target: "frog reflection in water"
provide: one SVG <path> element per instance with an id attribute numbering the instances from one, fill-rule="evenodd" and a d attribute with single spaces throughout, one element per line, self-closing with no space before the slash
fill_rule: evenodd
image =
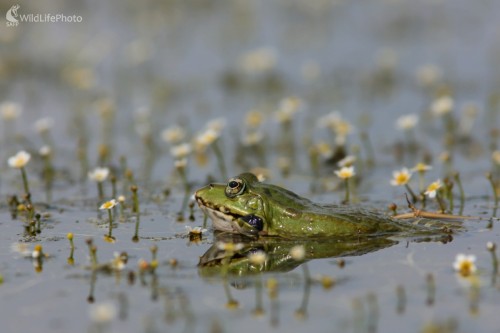
<path id="1" fill-rule="evenodd" d="M 219 276 L 224 271 L 233 276 L 244 276 L 266 272 L 288 272 L 305 262 L 313 259 L 332 258 L 361 255 L 398 244 L 398 241 L 383 237 L 372 239 L 350 240 L 339 242 L 335 240 L 313 239 L 303 241 L 291 240 L 279 238 L 263 237 L 258 240 L 235 234 L 230 234 L 222 232 L 216 232 L 216 241 L 200 258 L 198 266 L 200 275 L 207 278 Z M 296 245 L 304 246 L 304 258 L 299 260 L 293 258 L 289 251 Z M 219 247 L 220 242 L 239 243 L 241 247 L 230 253 Z M 251 253 L 262 252 L 266 254 L 264 261 L 259 263 L 251 262 Z"/>
<path id="2" fill-rule="evenodd" d="M 345 240 L 363 237 L 377 237 L 389 235 L 400 234 L 409 236 L 439 233 L 443 228 L 443 224 L 438 223 L 431 226 L 424 226 L 398 220 L 379 212 L 355 206 L 341 205 L 320 205 L 278 186 L 259 182 L 256 176 L 250 173 L 244 173 L 236 177 L 231 178 L 227 184 L 210 184 L 196 191 L 195 196 L 197 202 L 203 211 L 212 219 L 214 229 L 253 237 L 260 236 L 275 236 L 291 239 L 334 238 Z"/>

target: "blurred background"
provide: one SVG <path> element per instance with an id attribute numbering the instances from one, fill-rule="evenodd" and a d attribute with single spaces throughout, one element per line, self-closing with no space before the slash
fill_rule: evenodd
<path id="1" fill-rule="evenodd" d="M 0 101 L 17 103 L 23 113 L 16 121 L 3 123 L 3 132 L 11 131 L 24 138 L 3 149 L 2 159 L 20 149 L 39 148 L 39 137 L 32 125 L 40 118 L 49 117 L 54 121 L 52 132 L 60 152 L 57 158 L 71 159 L 85 140 L 90 166 L 98 165 L 99 144 L 108 143 L 112 162 L 118 164 L 118 156 L 127 155 L 132 166 L 141 167 L 142 159 L 133 158 L 144 150 L 144 144 L 166 147 L 159 134 L 164 129 L 177 123 L 193 135 L 209 120 L 222 117 L 227 121 L 223 149 L 231 166 L 233 144 L 242 139 L 245 114 L 256 109 L 266 116 L 263 127 L 271 139 L 276 138 L 276 122 L 272 116 L 284 97 L 295 96 L 300 99 L 302 112 L 297 116 L 295 137 L 297 141 L 312 142 L 323 135 L 315 126 L 320 116 L 336 110 L 353 125 L 354 131 L 349 143 L 359 142 L 360 133 L 367 131 L 375 145 L 384 148 L 403 137 L 394 124 L 398 116 L 411 113 L 424 115 L 435 96 L 452 94 L 458 112 L 471 101 L 484 114 L 490 115 L 470 128 L 470 132 L 487 132 L 498 122 L 496 98 L 499 91 L 500 21 L 496 18 L 500 8 L 499 1 L 426 0 L 415 2 L 399 0 L 323 0 L 221 1 L 195 0 L 161 1 L 78 1 L 37 0 L 16 2 L 2 1 L 0 8 L 4 14 L 15 4 L 20 4 L 19 14 L 58 14 L 82 16 L 82 23 L 40 23 L 20 22 L 17 27 L 7 27 L 4 20 L 0 26 Z M 167 153 L 164 160 L 152 167 L 154 177 L 160 177 L 172 162 Z M 442 149 L 439 139 L 429 145 L 430 152 L 439 153 Z M 105 122 L 107 109 L 114 120 Z M 240 171 L 229 166 L 230 174 Z"/>

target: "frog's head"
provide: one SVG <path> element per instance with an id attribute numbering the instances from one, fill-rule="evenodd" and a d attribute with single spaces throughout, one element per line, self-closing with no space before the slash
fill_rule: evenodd
<path id="1" fill-rule="evenodd" d="M 253 186 L 259 182 L 256 176 L 250 173 L 244 173 L 230 179 L 227 184 L 210 184 L 196 191 L 195 196 L 197 202 L 201 209 L 212 219 L 214 227 L 217 230 L 243 234 L 249 236 L 255 236 L 262 232 L 265 232 L 267 212 L 267 206 L 265 198 Z"/>

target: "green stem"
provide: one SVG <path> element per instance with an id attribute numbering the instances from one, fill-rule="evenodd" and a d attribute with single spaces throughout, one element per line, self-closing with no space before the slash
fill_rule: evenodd
<path id="1" fill-rule="evenodd" d="M 36 214 L 35 217 L 37 222 L 36 223 L 36 233 L 41 233 L 41 218 L 40 214 Z"/>
<path id="2" fill-rule="evenodd" d="M 109 225 L 108 237 L 112 237 L 112 224 L 113 222 L 111 209 L 108 209 Z"/>
<path id="3" fill-rule="evenodd" d="M 180 175 L 184 185 L 185 192 L 184 197 L 182 203 L 181 209 L 179 213 L 181 215 L 183 215 L 188 203 L 190 195 L 190 185 L 188 181 L 186 176 L 185 169 L 183 168 L 178 168 L 178 171 Z"/>
<path id="4" fill-rule="evenodd" d="M 104 197 L 103 188 L 102 182 L 97 182 L 98 192 L 99 200 L 102 201 L 103 201 Z"/>
<path id="5" fill-rule="evenodd" d="M 138 235 L 140 222 L 140 216 L 139 201 L 137 192 L 137 188 L 134 186 L 132 187 L 133 203 L 133 207 L 132 211 L 136 213 L 136 218 L 135 233 L 131 241 L 138 242 L 139 239 Z"/>
<path id="6" fill-rule="evenodd" d="M 440 195 L 438 194 L 440 193 L 436 193 L 436 199 L 439 205 L 440 209 L 442 213 L 445 213 L 446 209 L 445 205 Z"/>
<path id="7" fill-rule="evenodd" d="M 496 207 L 498 206 L 499 198 L 496 188 L 495 183 L 491 174 L 490 173 L 487 177 L 489 181 L 492 188 L 494 199 L 494 206 Z"/>
<path id="8" fill-rule="evenodd" d="M 449 202 L 449 208 L 450 212 L 453 212 L 454 210 L 454 199 L 452 191 L 450 189 L 448 198 Z"/>
<path id="9" fill-rule="evenodd" d="M 346 178 L 345 181 L 345 203 L 349 203 L 350 197 L 349 180 L 349 178 Z"/>
<path id="10" fill-rule="evenodd" d="M 419 178 L 419 190 L 421 193 L 424 192 L 425 188 L 425 171 L 420 171 L 418 172 Z"/>
<path id="11" fill-rule="evenodd" d="M 406 190 L 410 193 L 410 195 L 412 198 L 412 203 L 416 203 L 418 200 L 417 196 L 416 195 L 407 182 L 405 185 Z"/>
<path id="12" fill-rule="evenodd" d="M 459 188 L 460 198 L 460 208 L 459 215 L 462 215 L 464 207 L 465 201 L 465 196 L 464 191 L 460 177 L 460 175 L 457 171 L 454 175 L 454 178 Z"/>
<path id="13" fill-rule="evenodd" d="M 132 239 L 135 243 L 136 242 L 139 240 L 138 236 L 140 221 L 140 213 L 138 212 L 137 211 L 136 216 L 135 233 Z"/>
<path id="14" fill-rule="evenodd" d="M 218 140 L 215 140 L 212 144 L 213 149 L 216 156 L 217 162 L 218 162 L 218 166 L 221 172 L 221 175 L 224 180 L 228 179 L 222 152 L 219 147 L 218 144 Z"/>
<path id="15" fill-rule="evenodd" d="M 28 196 L 30 195 L 30 191 L 28 182 L 27 177 L 26 171 L 25 171 L 24 167 L 21 167 L 20 169 L 21 171 L 23 182 L 25 194 Z"/>
<path id="16" fill-rule="evenodd" d="M 115 176 L 114 176 L 111 177 L 112 189 L 112 198 L 116 198 L 117 196 L 116 178 Z"/>
<path id="17" fill-rule="evenodd" d="M 498 260 L 496 254 L 495 249 L 491 250 L 490 250 L 492 258 L 493 271 L 492 272 L 492 286 L 495 286 L 497 273 L 498 273 Z"/>

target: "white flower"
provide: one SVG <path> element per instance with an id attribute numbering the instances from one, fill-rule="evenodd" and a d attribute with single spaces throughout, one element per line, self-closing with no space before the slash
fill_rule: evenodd
<path id="1" fill-rule="evenodd" d="M 53 120 L 50 118 L 46 117 L 40 119 L 35 122 L 34 126 L 37 132 L 41 134 L 48 132 L 52 128 L 53 124 Z"/>
<path id="2" fill-rule="evenodd" d="M 415 127 L 417 124 L 419 120 L 418 116 L 415 114 L 407 114 L 409 115 L 404 115 L 400 117 L 396 120 L 396 127 L 401 130 L 406 131 L 411 129 Z"/>
<path id="3" fill-rule="evenodd" d="M 99 304 L 91 305 L 89 310 L 89 314 L 90 318 L 93 322 L 102 324 L 107 323 L 111 321 L 116 317 L 117 311 L 116 306 L 111 303 L 101 303 Z"/>
<path id="4" fill-rule="evenodd" d="M 352 155 L 348 155 L 345 157 L 337 163 L 338 166 L 342 168 L 343 167 L 349 167 L 353 165 L 356 161 L 356 156 Z"/>
<path id="5" fill-rule="evenodd" d="M 258 73 L 267 71 L 271 69 L 275 66 L 277 57 L 274 49 L 262 47 L 251 51 L 246 53 L 240 57 L 239 62 L 240 67 L 246 72 L 250 74 L 254 73 Z"/>
<path id="6" fill-rule="evenodd" d="M 191 153 L 192 149 L 190 144 L 188 143 L 181 143 L 183 144 L 179 144 L 171 148 L 170 152 L 173 157 L 178 159 L 179 158 L 183 158 L 187 156 Z"/>
<path id="7" fill-rule="evenodd" d="M 188 235 L 201 235 L 206 232 L 208 230 L 201 227 L 198 226 L 198 227 L 185 226 L 185 227 L 187 231 Z"/>
<path id="8" fill-rule="evenodd" d="M 119 197 L 118 195 L 118 199 L 117 197 L 119 203 L 124 203 L 126 201 L 126 197 L 124 195 L 120 195 Z"/>
<path id="9" fill-rule="evenodd" d="M 104 210 L 108 210 L 113 208 L 119 203 L 114 199 L 112 199 L 112 200 L 105 202 L 99 207 L 99 209 Z"/>
<path id="10" fill-rule="evenodd" d="M 410 180 L 412 175 L 407 168 L 403 168 L 399 171 L 393 171 L 393 179 L 389 183 L 393 186 L 397 186 L 406 185 L 409 181 Z"/>
<path id="11" fill-rule="evenodd" d="M 220 137 L 220 133 L 214 130 L 209 128 L 200 134 L 195 138 L 196 147 L 200 150 L 204 149 L 210 145 L 216 140 Z"/>
<path id="12" fill-rule="evenodd" d="M 449 96 L 442 96 L 434 101 L 431 106 L 431 112 L 436 116 L 441 116 L 445 114 L 449 113 L 453 110 L 454 104 L 454 100 Z"/>
<path id="13" fill-rule="evenodd" d="M 93 171 L 88 173 L 88 175 L 89 179 L 90 179 L 97 182 L 102 182 L 106 180 L 109 174 L 109 169 L 107 168 L 102 168 L 98 167 L 93 170 Z"/>
<path id="14" fill-rule="evenodd" d="M 218 118 L 211 120 L 206 124 L 206 128 L 209 129 L 211 129 L 215 131 L 220 133 L 224 128 L 225 127 L 227 122 L 225 118 Z"/>
<path id="15" fill-rule="evenodd" d="M 312 152 L 319 153 L 322 157 L 326 159 L 330 158 L 333 154 L 333 151 L 331 147 L 327 142 L 321 141 L 320 141 L 312 147 Z"/>
<path id="16" fill-rule="evenodd" d="M 439 179 L 429 185 L 424 193 L 426 195 L 430 198 L 432 198 L 436 197 L 437 193 L 437 192 L 442 186 L 441 180 Z"/>
<path id="17" fill-rule="evenodd" d="M 259 251 L 261 250 L 248 254 L 248 258 L 251 264 L 260 265 L 264 264 L 267 258 L 267 254 L 263 251 Z"/>
<path id="18" fill-rule="evenodd" d="M 300 107 L 303 103 L 299 98 L 295 97 L 289 97 L 283 99 L 280 103 L 279 109 L 275 113 L 275 118 L 281 123 L 285 123 L 291 121 L 295 113 L 299 111 Z"/>
<path id="19" fill-rule="evenodd" d="M 355 174 L 354 167 L 352 166 L 348 167 L 343 167 L 339 170 L 336 170 L 335 173 L 339 178 L 343 179 L 347 179 L 353 177 Z"/>
<path id="20" fill-rule="evenodd" d="M 29 161 L 31 157 L 32 156 L 28 153 L 24 151 L 19 151 L 16 155 L 9 158 L 8 161 L 9 166 L 13 168 L 23 168 Z"/>
<path id="21" fill-rule="evenodd" d="M 164 141 L 168 143 L 177 143 L 184 139 L 186 135 L 185 130 L 181 127 L 177 125 L 175 125 L 165 129 L 161 132 L 161 136 Z"/>
<path id="22" fill-rule="evenodd" d="M 1 104 L 0 105 L 0 112 L 3 119 L 7 121 L 13 120 L 18 118 L 22 113 L 22 108 L 20 104 L 13 102 L 5 102 Z"/>
<path id="23" fill-rule="evenodd" d="M 43 145 L 39 150 L 39 155 L 43 157 L 48 157 L 52 153 L 52 149 L 47 145 Z"/>
<path id="24" fill-rule="evenodd" d="M 433 64 L 427 64 L 418 68 L 416 74 L 417 80 L 420 85 L 425 86 L 430 86 L 441 80 L 442 76 L 442 70 L 437 66 Z"/>
<path id="25" fill-rule="evenodd" d="M 411 169 L 411 171 L 416 172 L 424 172 L 428 171 L 432 169 L 432 166 L 424 164 L 424 163 L 419 162 L 416 166 Z"/>
<path id="26" fill-rule="evenodd" d="M 242 142 L 244 146 L 252 146 L 256 145 L 261 142 L 264 136 L 263 136 L 262 132 L 258 131 L 253 131 L 251 132 L 246 134 L 243 138 Z"/>
<path id="27" fill-rule="evenodd" d="M 118 252 L 114 252 L 114 258 L 111 262 L 111 267 L 116 270 L 120 271 L 124 269 L 126 265 L 127 256 L 122 254 Z"/>
<path id="28" fill-rule="evenodd" d="M 305 257 L 305 249 L 303 245 L 297 245 L 293 247 L 292 247 L 290 251 L 290 254 L 293 259 L 299 261 L 304 259 Z"/>
<path id="29" fill-rule="evenodd" d="M 262 123 L 264 118 L 264 116 L 262 112 L 257 110 L 251 110 L 246 114 L 245 119 L 245 125 L 250 128 L 255 128 L 259 127 Z"/>
<path id="30" fill-rule="evenodd" d="M 174 163 L 174 167 L 177 169 L 181 169 L 186 167 L 187 165 L 187 159 L 185 158 L 181 158 L 183 159 L 175 160 Z"/>
<path id="31" fill-rule="evenodd" d="M 41 251 L 37 250 L 33 250 L 32 253 L 32 258 L 34 259 L 38 259 L 40 257 L 41 253 Z"/>
<path id="32" fill-rule="evenodd" d="M 468 276 L 475 273 L 477 270 L 477 268 L 475 264 L 476 258 L 476 256 L 474 255 L 457 254 L 457 255 L 453 264 L 453 268 L 459 273 L 463 276 Z"/>
<path id="33" fill-rule="evenodd" d="M 334 110 L 327 114 L 319 118 L 317 122 L 317 126 L 321 128 L 334 128 L 338 122 L 342 120 L 342 119 L 341 115 L 339 111 Z"/>
<path id="34" fill-rule="evenodd" d="M 335 142 L 338 145 L 344 145 L 346 141 L 347 136 L 353 131 L 353 127 L 349 121 L 343 119 L 339 111 L 333 111 L 328 114 L 320 118 L 316 124 L 320 127 L 324 127 L 328 128 L 336 135 Z"/>

